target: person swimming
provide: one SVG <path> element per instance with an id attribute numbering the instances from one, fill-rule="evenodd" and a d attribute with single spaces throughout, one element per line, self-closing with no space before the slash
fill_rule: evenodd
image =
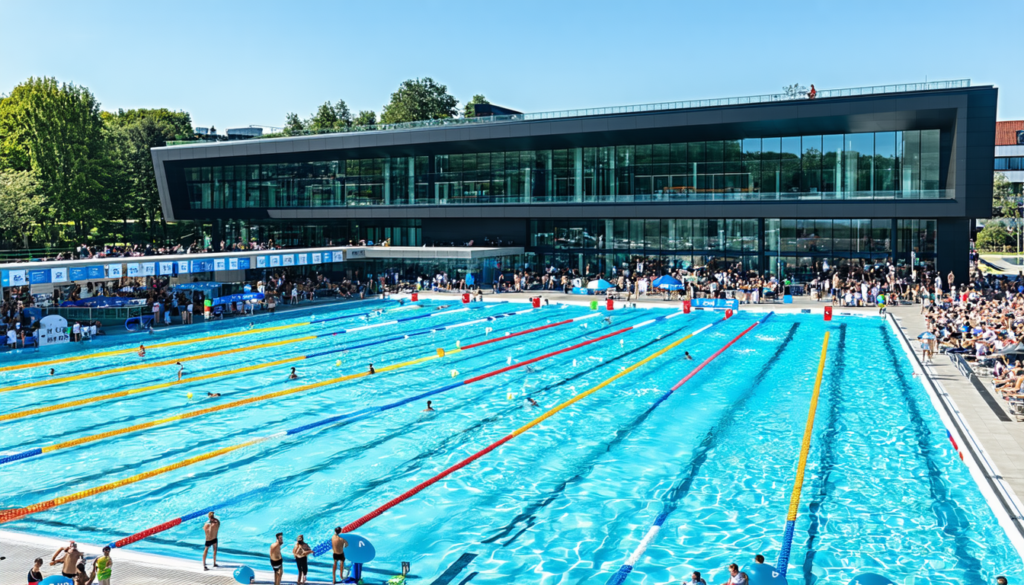
<path id="1" fill-rule="evenodd" d="M 611 317 L 609 316 L 604 318 L 604 322 L 609 325 L 613 324 L 612 323 Z"/>
<path id="2" fill-rule="evenodd" d="M 146 353 L 146 348 L 145 350 L 144 344 L 140 344 L 138 351 L 138 356 L 141 357 L 145 357 Z"/>
<path id="3" fill-rule="evenodd" d="M 432 401 L 428 400 L 427 405 L 423 412 L 435 412 L 435 410 L 432 406 Z"/>
<path id="4" fill-rule="evenodd" d="M 175 363 L 179 368 L 177 374 L 177 380 L 180 382 L 184 373 L 184 368 L 183 364 L 179 361 Z"/>
<path id="5" fill-rule="evenodd" d="M 532 408 L 539 407 L 540 405 L 531 397 L 526 397 L 527 405 L 528 406 Z"/>
<path id="6" fill-rule="evenodd" d="M 692 360 L 694 359 L 688 352 L 684 352 L 684 359 L 693 361 Z"/>
<path id="7" fill-rule="evenodd" d="M 368 365 L 368 374 L 372 375 L 375 374 L 375 370 L 372 363 L 371 363 L 369 364 Z"/>
<path id="8" fill-rule="evenodd" d="M 55 369 L 51 368 L 49 371 L 49 375 L 52 376 L 56 375 L 55 374 Z"/>
<path id="9" fill-rule="evenodd" d="M 213 393 L 208 391 L 207 393 L 207 397 L 221 397 L 221 393 Z"/>
<path id="10" fill-rule="evenodd" d="M 253 329 L 254 325 L 253 321 L 248 324 L 248 329 Z"/>
<path id="11" fill-rule="evenodd" d="M 298 375 L 295 367 L 292 367 L 289 375 L 289 379 L 292 380 L 298 379 Z"/>

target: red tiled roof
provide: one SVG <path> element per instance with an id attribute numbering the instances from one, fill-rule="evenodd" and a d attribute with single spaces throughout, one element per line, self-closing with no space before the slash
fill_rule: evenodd
<path id="1" fill-rule="evenodd" d="M 1012 121 L 997 122 L 995 146 L 1017 145 L 1017 131 L 1024 131 L 1024 120 Z"/>

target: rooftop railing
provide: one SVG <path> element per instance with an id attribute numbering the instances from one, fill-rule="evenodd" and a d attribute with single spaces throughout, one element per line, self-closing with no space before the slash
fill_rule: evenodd
<path id="1" fill-rule="evenodd" d="M 766 94 L 750 96 L 667 102 L 634 105 L 566 110 L 508 115 L 461 118 L 450 118 L 399 123 L 352 126 L 345 129 L 329 129 L 286 133 L 279 136 L 267 136 L 257 139 L 267 139 L 343 133 L 402 130 L 540 120 L 545 120 L 690 109 L 742 105 L 749 105 L 806 100 L 811 99 L 806 92 Z M 970 79 L 860 87 L 817 91 L 815 100 L 844 97 L 957 89 L 971 87 Z M 192 145 L 196 142 L 168 142 L 168 145 Z"/>

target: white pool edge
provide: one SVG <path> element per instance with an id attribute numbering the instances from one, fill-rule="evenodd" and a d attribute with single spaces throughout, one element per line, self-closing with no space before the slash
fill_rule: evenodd
<path id="1" fill-rule="evenodd" d="M 1002 475 L 992 459 L 967 422 L 957 404 L 937 379 L 933 368 L 921 363 L 905 335 L 896 321 L 896 316 L 887 320 L 909 360 L 916 376 L 927 382 L 924 387 L 932 405 L 946 429 L 954 438 L 969 472 L 991 510 L 1024 564 L 1024 507 L 1010 486 L 1002 479 Z M 968 446 L 966 457 L 962 446 Z"/>

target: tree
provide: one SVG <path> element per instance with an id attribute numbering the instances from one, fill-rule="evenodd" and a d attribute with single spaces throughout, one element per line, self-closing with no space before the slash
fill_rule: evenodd
<path id="1" fill-rule="evenodd" d="M 151 120 L 159 126 L 165 141 L 176 140 L 190 140 L 194 138 L 195 134 L 190 115 L 186 112 L 180 111 L 171 111 L 166 108 L 148 109 L 119 110 L 115 113 L 103 111 L 101 117 L 108 128 L 124 127 L 143 120 Z"/>
<path id="2" fill-rule="evenodd" d="M 300 135 L 306 132 L 305 123 L 301 120 L 297 114 L 293 113 L 287 113 L 284 131 L 286 135 Z"/>
<path id="3" fill-rule="evenodd" d="M 317 111 L 306 124 L 307 129 L 314 132 L 341 131 L 346 131 L 352 123 L 351 113 L 346 103 L 342 100 L 338 100 L 333 106 L 330 102 L 326 102 L 320 106 Z"/>
<path id="4" fill-rule="evenodd" d="M 489 104 L 490 102 L 486 100 L 485 96 L 481 94 L 477 94 L 472 97 L 470 101 L 465 104 L 463 113 L 465 118 L 470 118 L 475 116 L 475 110 L 474 105 L 479 104 Z"/>
<path id="5" fill-rule="evenodd" d="M 20 237 L 25 248 L 29 247 L 29 234 L 31 226 L 40 219 L 42 208 L 42 203 L 38 188 L 38 184 L 33 174 L 28 171 L 6 171 L 0 173 L 0 232 L 4 241 L 15 241 Z"/>
<path id="6" fill-rule="evenodd" d="M 790 99 L 796 99 L 805 97 L 808 91 L 807 87 L 803 86 L 798 83 L 796 83 L 791 85 L 783 86 L 783 93 Z"/>
<path id="7" fill-rule="evenodd" d="M 447 87 L 428 78 L 407 80 L 402 83 L 396 92 L 391 95 L 391 100 L 383 109 L 381 115 L 381 123 L 388 124 L 425 120 L 451 118 L 458 115 L 457 105 L 458 101 L 448 93 Z"/>
<path id="8" fill-rule="evenodd" d="M 151 239 L 155 239 L 157 223 L 161 225 L 163 235 L 166 236 L 166 224 L 163 217 L 150 149 L 165 146 L 169 135 L 175 130 L 159 117 L 140 117 L 130 124 L 108 128 L 107 136 L 111 157 L 116 166 L 110 189 L 121 206 L 111 209 L 110 219 L 119 219 L 126 223 L 128 219 L 142 220 L 149 232 Z"/>
<path id="9" fill-rule="evenodd" d="M 371 110 L 365 110 L 359 112 L 355 119 L 353 121 L 353 126 L 368 126 L 375 125 L 377 122 L 375 113 Z"/>
<path id="10" fill-rule="evenodd" d="M 989 221 L 978 234 L 976 242 L 978 248 L 982 250 L 1002 251 L 1005 246 L 1013 246 L 1015 243 L 1013 236 L 1005 228 L 995 221 Z"/>
<path id="11" fill-rule="evenodd" d="M 45 205 L 46 216 L 53 222 L 73 222 L 77 234 L 84 234 L 105 212 L 105 184 L 110 178 L 110 166 L 106 153 L 99 103 L 87 88 L 66 83 L 62 84 L 51 78 L 31 78 L 15 87 L 10 96 L 3 101 L 0 113 L 0 128 L 3 160 L 0 167 L 17 170 L 26 170 L 24 153 L 28 153 L 28 163 L 38 181 Z"/>
<path id="12" fill-rule="evenodd" d="M 994 171 L 993 184 L 993 215 L 1000 217 L 1008 218 L 1011 225 L 1012 237 L 1018 253 L 1020 252 L 1021 218 L 1020 199 L 1013 195 L 1010 183 L 1002 173 Z"/>

